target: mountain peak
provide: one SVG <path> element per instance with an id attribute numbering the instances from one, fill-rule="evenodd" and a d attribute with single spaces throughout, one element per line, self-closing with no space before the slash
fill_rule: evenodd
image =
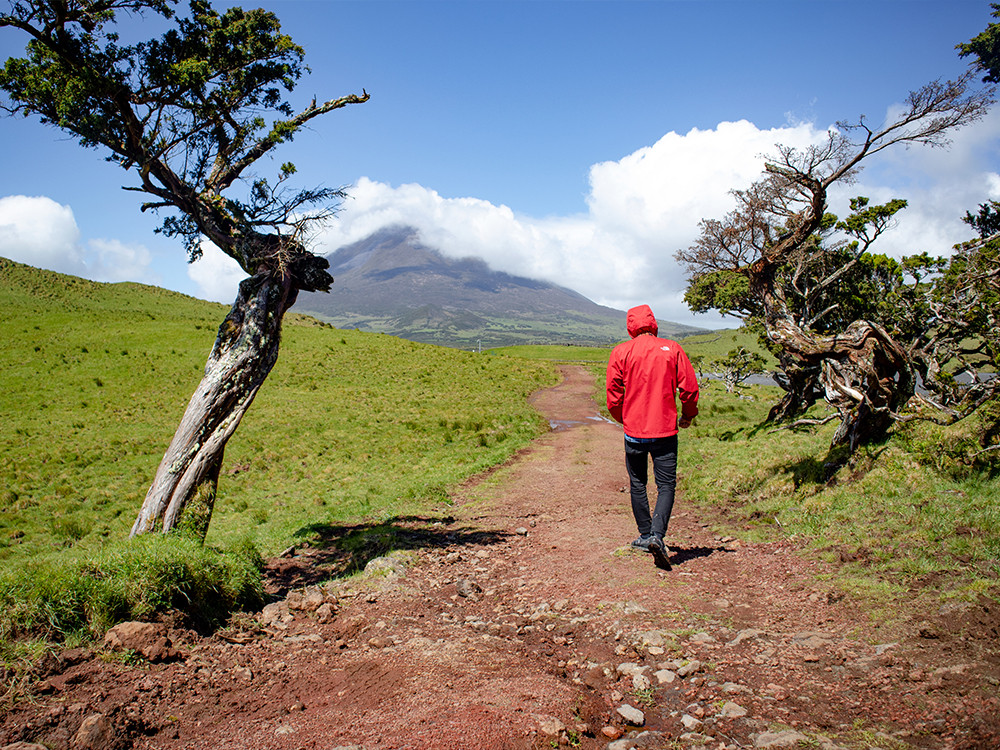
<path id="1" fill-rule="evenodd" d="M 553 284 L 492 270 L 485 261 L 474 257 L 450 258 L 421 242 L 415 228 L 399 225 L 382 229 L 327 256 L 335 282 L 330 293 L 300 293 L 295 311 L 310 314 L 340 327 L 383 332 L 411 340 L 467 348 L 480 342 L 488 347 L 534 343 L 610 346 L 625 338 L 625 312 L 598 305 L 577 292 Z M 699 330 L 661 323 L 667 326 L 666 336 Z"/>

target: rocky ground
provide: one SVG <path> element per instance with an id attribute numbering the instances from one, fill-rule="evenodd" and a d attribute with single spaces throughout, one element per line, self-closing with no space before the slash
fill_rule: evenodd
<path id="1" fill-rule="evenodd" d="M 212 635 L 200 636 L 177 623 L 127 624 L 112 631 L 103 649 L 69 651 L 43 665 L 31 696 L 2 716 L 0 746 L 31 748 L 242 749 L 464 749 L 576 747 L 622 750 L 629 748 L 993 748 L 1000 747 L 1000 614 L 992 601 L 952 605 L 930 612 L 899 612 L 889 627 L 823 582 L 829 567 L 790 543 L 753 544 L 711 533 L 711 519 L 679 499 L 669 532 L 673 569 L 658 570 L 650 556 L 628 549 L 635 532 L 625 490 L 620 428 L 596 418 L 590 377 L 580 368 L 566 368 L 562 385 L 536 395 L 536 405 L 558 427 L 505 467 L 468 485 L 439 517 L 397 519 L 391 531 L 399 551 L 371 560 L 364 576 L 329 579 L 348 563 L 336 533 L 270 562 L 270 585 L 276 599 L 259 614 L 244 616 Z"/>

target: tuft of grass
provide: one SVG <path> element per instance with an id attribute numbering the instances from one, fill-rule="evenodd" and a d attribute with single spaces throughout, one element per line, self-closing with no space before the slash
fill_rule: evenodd
<path id="1" fill-rule="evenodd" d="M 99 636 L 114 623 L 134 619 L 149 619 L 169 610 L 183 611 L 192 626 L 205 630 L 224 621 L 232 612 L 257 607 L 263 604 L 262 557 L 248 542 L 223 551 L 204 546 L 198 541 L 180 534 L 150 535 L 111 544 L 94 556 L 61 555 L 23 565 L 18 571 L 6 570 L 0 575 L 0 643 L 9 643 L 20 638 L 41 636 L 52 641 Z"/>
<path id="2" fill-rule="evenodd" d="M 654 688 L 651 687 L 647 688 L 637 688 L 632 691 L 635 701 L 641 706 L 648 709 L 654 707 L 656 704 L 655 693 Z"/>

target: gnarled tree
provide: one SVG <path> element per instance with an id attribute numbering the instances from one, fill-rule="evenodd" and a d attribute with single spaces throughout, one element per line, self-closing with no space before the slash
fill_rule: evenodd
<path id="1" fill-rule="evenodd" d="M 28 37 L 24 57 L 8 59 L 0 73 L 0 86 L 9 98 L 3 105 L 8 112 L 32 115 L 75 136 L 83 146 L 95 148 L 135 176 L 126 188 L 149 196 L 141 209 L 167 212 L 159 231 L 182 239 L 191 261 L 198 259 L 205 238 L 235 260 L 248 275 L 221 326 L 202 380 L 159 467 L 132 530 L 132 535 L 184 526 L 204 538 L 211 516 L 225 447 L 277 359 L 283 314 L 292 306 L 299 290 L 328 291 L 332 281 L 326 260 L 307 250 L 308 230 L 331 215 L 343 193 L 338 189 L 323 188 L 292 191 L 286 186 L 295 166 L 284 163 L 271 181 L 253 172 L 261 160 L 317 116 L 369 99 L 366 93 L 311 104 L 297 113 L 286 99 L 304 70 L 304 51 L 280 30 L 279 20 L 270 12 L 232 8 L 220 15 L 204 0 L 191 0 L 187 17 L 174 16 L 174 0 L 11 0 L 8 12 L 0 14 L 0 26 L 23 31 Z M 162 36 L 132 45 L 122 44 L 115 26 L 117 14 L 157 14 L 174 22 Z"/>
<path id="2" fill-rule="evenodd" d="M 802 150 L 778 145 L 776 155 L 766 161 L 764 177 L 747 189 L 734 192 L 738 206 L 722 220 L 703 220 L 699 237 L 693 246 L 676 254 L 691 274 L 686 299 L 695 311 L 717 309 L 761 326 L 769 346 L 778 359 L 786 395 L 770 412 L 773 419 L 795 418 L 821 397 L 835 407 L 841 421 L 831 443 L 849 449 L 881 439 L 915 392 L 919 373 L 927 383 L 930 368 L 920 356 L 934 346 L 913 335 L 919 326 L 938 326 L 925 314 L 933 290 L 921 276 L 907 286 L 900 264 L 871 254 L 872 245 L 892 224 L 892 216 L 906 205 L 901 199 L 873 207 L 862 197 L 851 202 L 852 215 L 842 221 L 827 213 L 828 191 L 836 182 L 850 183 L 865 159 L 898 144 L 946 145 L 949 133 L 982 117 L 993 102 L 993 89 L 974 87 L 971 71 L 956 81 L 932 83 L 909 95 L 904 109 L 891 121 L 875 129 L 863 118 L 854 124 L 840 123 L 822 143 Z M 905 296 L 913 302 L 908 308 L 901 303 Z"/>

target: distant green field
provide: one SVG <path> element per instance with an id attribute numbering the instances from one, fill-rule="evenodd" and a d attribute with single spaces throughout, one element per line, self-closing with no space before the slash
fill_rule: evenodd
<path id="1" fill-rule="evenodd" d="M 756 336 L 739 329 L 725 329 L 704 334 L 700 334 L 683 338 L 680 342 L 689 356 L 697 363 L 699 357 L 703 368 L 713 361 L 724 358 L 729 352 L 740 347 L 762 354 L 768 362 L 768 367 L 773 368 L 777 363 L 773 356 L 760 345 Z"/>
<path id="2" fill-rule="evenodd" d="M 543 360 L 561 362 L 607 362 L 611 348 L 559 345 L 519 345 L 490 349 L 486 353 L 493 355 L 513 357 L 535 360 Z"/>
<path id="3" fill-rule="evenodd" d="M 741 346 L 764 355 L 772 367 L 776 364 L 774 358 L 760 346 L 755 336 L 738 329 L 725 329 L 706 333 L 684 337 L 680 341 L 684 349 L 693 360 L 700 358 L 705 364 L 724 357 L 732 350 Z M 515 357 L 553 361 L 591 363 L 607 362 L 612 347 L 594 347 L 563 345 L 518 345 L 489 349 L 487 353 Z"/>

